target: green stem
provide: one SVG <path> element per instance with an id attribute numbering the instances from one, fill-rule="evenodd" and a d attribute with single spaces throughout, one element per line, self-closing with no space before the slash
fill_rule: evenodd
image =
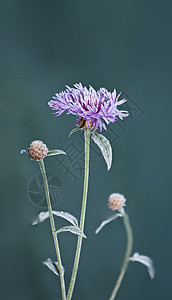
<path id="1" fill-rule="evenodd" d="M 58 265 L 59 272 L 61 285 L 62 299 L 65 300 L 66 300 L 66 293 L 64 277 L 64 267 L 63 269 L 61 258 L 59 245 L 56 232 L 55 224 L 52 211 L 52 207 L 51 204 L 49 191 L 47 178 L 44 163 L 42 159 L 41 161 L 40 159 L 39 164 L 43 178 L 45 190 L 47 202 L 49 214 L 50 219 L 51 229 L 53 237 L 56 253 L 57 257 Z"/>
<path id="2" fill-rule="evenodd" d="M 120 287 L 122 281 L 127 269 L 131 255 L 133 242 L 133 237 L 132 230 L 129 219 L 128 215 L 125 212 L 123 208 L 122 207 L 121 212 L 123 216 L 123 220 L 126 232 L 127 238 L 127 245 L 125 254 L 121 269 L 120 273 L 114 288 L 110 297 L 109 300 L 114 300 Z"/>
<path id="3" fill-rule="evenodd" d="M 83 232 L 84 230 L 85 216 L 86 212 L 87 196 L 88 188 L 89 168 L 89 157 L 90 133 L 88 130 L 84 130 L 85 134 L 84 133 L 85 139 L 85 168 L 84 181 L 83 196 L 81 213 L 80 222 L 80 228 Z M 83 237 L 82 236 L 78 236 L 78 239 L 76 251 L 74 263 L 73 270 L 70 283 L 68 292 L 67 296 L 67 300 L 70 300 L 72 297 L 74 287 L 76 279 L 78 268 L 80 257 L 82 242 Z"/>

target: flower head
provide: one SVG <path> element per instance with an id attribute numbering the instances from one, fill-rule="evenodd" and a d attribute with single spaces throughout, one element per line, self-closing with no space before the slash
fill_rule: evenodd
<path id="1" fill-rule="evenodd" d="M 114 211 L 117 210 L 121 209 L 124 205 L 125 206 L 126 199 L 125 199 L 124 195 L 118 193 L 114 193 L 109 196 L 108 204 L 110 209 Z"/>
<path id="2" fill-rule="evenodd" d="M 33 141 L 30 145 L 30 146 L 28 150 L 29 156 L 30 156 L 32 160 L 40 160 L 47 156 L 48 150 L 47 146 L 41 141 L 40 140 L 37 140 Z"/>
<path id="3" fill-rule="evenodd" d="M 128 111 L 120 111 L 117 107 L 127 101 L 126 99 L 119 100 L 120 94 L 117 97 L 115 88 L 112 93 L 107 91 L 105 88 L 100 88 L 97 92 L 90 86 L 88 90 L 87 87 L 83 87 L 81 83 L 74 85 L 74 88 L 66 87 L 66 90 L 60 93 L 56 94 L 54 98 L 47 104 L 53 109 L 51 110 L 56 110 L 56 116 L 60 115 L 67 110 L 67 114 L 71 114 L 79 116 L 76 122 L 84 124 L 84 127 L 92 130 L 96 130 L 99 126 L 101 132 L 103 127 L 106 130 L 105 122 L 107 125 L 111 122 L 114 123 L 117 118 L 123 119 L 123 118 L 128 116 Z"/>

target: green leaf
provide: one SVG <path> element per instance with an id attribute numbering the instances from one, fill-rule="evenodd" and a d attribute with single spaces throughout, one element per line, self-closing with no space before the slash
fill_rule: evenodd
<path id="1" fill-rule="evenodd" d="M 21 154 L 25 153 L 28 154 L 28 149 L 24 149 L 26 150 L 21 150 L 20 153 Z"/>
<path id="2" fill-rule="evenodd" d="M 97 144 L 100 149 L 105 160 L 107 165 L 107 166 L 108 171 L 111 167 L 112 163 L 112 148 L 110 144 L 110 143 L 107 138 L 102 135 L 95 132 L 94 133 L 93 131 L 92 136 L 93 141 Z"/>
<path id="3" fill-rule="evenodd" d="M 122 217 L 122 215 L 120 214 L 117 214 L 113 215 L 107 219 L 103 221 L 100 225 L 96 230 L 95 233 L 98 234 L 105 225 L 118 218 L 118 217 Z"/>
<path id="4" fill-rule="evenodd" d="M 61 232 L 66 232 L 68 231 L 74 234 L 79 235 L 85 238 L 86 238 L 85 234 L 81 231 L 79 227 L 73 226 L 66 226 L 64 227 L 63 227 L 56 231 L 57 234 Z"/>
<path id="5" fill-rule="evenodd" d="M 71 135 L 79 130 L 81 130 L 80 126 L 79 128 L 78 126 L 77 128 L 75 128 L 72 130 L 71 131 L 69 134 L 69 139 Z"/>
<path id="6" fill-rule="evenodd" d="M 60 217 L 70 222 L 72 225 L 77 226 L 78 226 L 78 220 L 71 214 L 67 212 L 59 211 L 52 211 L 53 215 Z M 49 212 L 47 211 L 48 212 L 43 212 L 39 213 L 39 214 L 36 218 L 34 222 L 33 221 L 32 225 L 35 225 L 44 221 L 48 218 L 49 218 Z"/>
<path id="7" fill-rule="evenodd" d="M 67 212 L 59 211 L 53 211 L 53 214 L 60 217 L 65 219 L 75 226 L 78 226 L 78 220 L 71 214 Z"/>
<path id="8" fill-rule="evenodd" d="M 49 212 L 47 211 L 48 212 L 43 212 L 39 213 L 39 214 L 36 218 L 34 222 L 33 221 L 32 225 L 35 225 L 44 221 L 48 218 L 49 218 Z"/>
<path id="9" fill-rule="evenodd" d="M 58 276 L 59 276 L 59 271 L 58 262 L 56 261 L 54 261 L 50 258 L 46 259 L 44 262 L 43 260 L 43 264 L 49 268 L 52 272 Z M 64 272 L 64 267 L 63 269 L 63 274 Z"/>
<path id="10" fill-rule="evenodd" d="M 129 259 L 134 262 L 136 261 L 139 262 L 143 264 L 147 267 L 148 272 L 152 280 L 154 278 L 155 274 L 155 268 L 154 268 L 152 259 L 150 257 L 143 255 L 138 254 L 140 253 L 134 253 L 134 255 Z"/>
<path id="11" fill-rule="evenodd" d="M 66 155 L 66 153 L 62 150 L 49 150 L 47 154 L 47 156 L 50 156 L 62 154 Z"/>

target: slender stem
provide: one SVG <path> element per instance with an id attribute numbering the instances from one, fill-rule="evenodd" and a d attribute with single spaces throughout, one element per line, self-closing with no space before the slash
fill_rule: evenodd
<path id="1" fill-rule="evenodd" d="M 90 133 L 88 130 L 84 130 L 85 132 L 84 137 L 85 135 L 85 168 L 84 181 L 83 196 L 81 213 L 80 222 L 80 228 L 83 232 L 84 229 L 85 217 L 86 212 L 87 196 L 88 189 L 89 169 L 89 159 L 90 137 Z M 76 279 L 78 268 L 80 257 L 82 242 L 83 237 L 82 236 L 78 236 L 78 239 L 76 251 L 74 263 L 73 270 L 70 283 L 68 292 L 67 296 L 67 300 L 70 300 L 72 297 L 74 287 Z"/>
<path id="2" fill-rule="evenodd" d="M 57 257 L 58 265 L 59 272 L 61 285 L 62 299 L 65 300 L 66 300 L 66 293 L 64 277 L 64 270 L 61 259 L 60 250 L 56 232 L 55 224 L 52 211 L 52 207 L 51 204 L 49 191 L 47 178 L 44 163 L 42 159 L 41 161 L 40 159 L 39 164 L 43 178 L 45 190 L 47 202 L 49 212 L 51 228 L 52 233 L 55 247 Z"/>
<path id="3" fill-rule="evenodd" d="M 110 297 L 109 300 L 114 300 L 120 287 L 122 281 L 127 269 L 129 262 L 129 260 L 131 256 L 133 241 L 133 237 L 132 230 L 129 219 L 128 215 L 125 212 L 123 208 L 122 207 L 121 212 L 123 216 L 123 220 L 126 232 L 127 238 L 127 245 L 125 254 L 122 265 L 120 273 L 114 288 Z"/>

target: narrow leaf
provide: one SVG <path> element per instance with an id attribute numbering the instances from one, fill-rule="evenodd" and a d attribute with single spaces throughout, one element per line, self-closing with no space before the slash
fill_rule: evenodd
<path id="1" fill-rule="evenodd" d="M 87 238 L 85 234 L 81 231 L 79 227 L 73 226 L 66 226 L 64 227 L 63 227 L 56 231 L 57 234 L 61 232 L 66 232 L 68 231 L 74 234 L 79 235 L 85 238 Z"/>
<path id="2" fill-rule="evenodd" d="M 136 261 L 139 262 L 143 264 L 147 267 L 148 272 L 152 280 L 154 278 L 155 274 L 155 269 L 153 265 L 153 262 L 151 258 L 147 256 L 141 255 L 138 253 L 134 253 L 134 255 L 129 259 L 134 262 Z"/>
<path id="3" fill-rule="evenodd" d="M 47 154 L 47 156 L 50 156 L 62 154 L 66 155 L 66 153 L 62 150 L 49 150 Z"/>
<path id="4" fill-rule="evenodd" d="M 21 149 L 20 154 L 27 153 L 28 155 L 28 150 L 26 149 L 27 150 L 22 150 Z"/>
<path id="5" fill-rule="evenodd" d="M 94 133 L 93 131 L 92 136 L 93 141 L 97 144 L 100 149 L 105 160 L 107 165 L 107 166 L 108 171 L 111 167 L 112 163 L 112 149 L 110 143 L 107 138 L 102 135 L 95 132 Z"/>
<path id="6" fill-rule="evenodd" d="M 122 215 L 120 214 L 117 214 L 113 215 L 107 219 L 103 221 L 100 225 L 96 230 L 95 233 L 98 234 L 105 225 L 118 218 L 118 217 L 122 217 Z"/>
<path id="7" fill-rule="evenodd" d="M 67 212 L 59 211 L 52 211 L 54 215 L 58 216 L 70 222 L 72 225 L 77 226 L 78 226 L 78 220 L 71 214 Z M 48 211 L 46 212 L 42 212 L 37 216 L 35 220 L 32 224 L 33 225 L 35 225 L 44 221 L 49 217 L 49 213 Z"/>
<path id="8" fill-rule="evenodd" d="M 78 226 L 78 222 L 76 218 L 77 217 L 75 217 L 71 214 L 67 212 L 59 211 L 53 211 L 53 214 L 60 217 L 65 219 L 75 226 Z"/>
<path id="9" fill-rule="evenodd" d="M 49 212 L 48 211 L 46 212 L 42 212 L 37 216 L 35 220 L 32 224 L 33 225 L 35 225 L 44 221 L 49 217 Z"/>
<path id="10" fill-rule="evenodd" d="M 69 139 L 71 135 L 79 130 L 81 130 L 80 126 L 79 128 L 78 126 L 77 128 L 75 128 L 72 130 L 71 131 L 69 134 Z"/>
<path id="11" fill-rule="evenodd" d="M 59 271 L 58 262 L 54 261 L 50 258 L 49 258 L 47 259 L 45 260 L 47 261 L 43 261 L 43 264 L 49 268 L 52 272 L 58 276 L 59 276 Z"/>

